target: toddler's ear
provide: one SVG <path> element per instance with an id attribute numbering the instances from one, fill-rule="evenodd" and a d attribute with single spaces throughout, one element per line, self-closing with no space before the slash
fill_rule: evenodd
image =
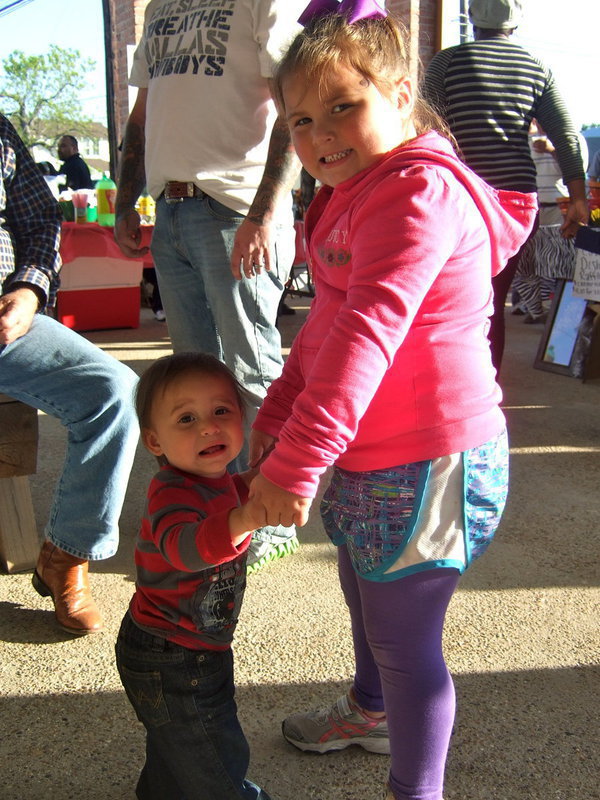
<path id="1" fill-rule="evenodd" d="M 141 433 L 142 441 L 145 447 L 154 455 L 158 457 L 164 454 L 154 430 L 148 429 L 143 429 Z"/>

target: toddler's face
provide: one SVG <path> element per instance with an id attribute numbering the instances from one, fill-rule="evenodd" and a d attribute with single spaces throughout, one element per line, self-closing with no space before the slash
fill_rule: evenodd
<path id="1" fill-rule="evenodd" d="M 390 97 L 384 95 L 352 67 L 341 64 L 329 71 L 324 90 L 320 90 L 318 85 L 307 86 L 304 76 L 298 73 L 284 80 L 282 86 L 286 117 L 297 154 L 308 172 L 323 183 L 334 186 L 371 166 L 383 155 L 414 135 L 414 129 L 410 120 L 412 105 L 412 88 L 409 78 L 397 79 Z"/>
<path id="2" fill-rule="evenodd" d="M 240 453 L 244 442 L 243 421 L 235 390 L 225 377 L 187 373 L 174 380 L 164 392 L 159 392 L 152 405 L 151 427 L 142 432 L 144 444 L 156 456 L 164 455 L 171 465 L 199 477 L 216 478 L 224 475 L 228 464 Z"/>

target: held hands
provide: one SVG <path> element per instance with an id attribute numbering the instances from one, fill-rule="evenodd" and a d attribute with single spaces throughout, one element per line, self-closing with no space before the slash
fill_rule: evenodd
<path id="1" fill-rule="evenodd" d="M 240 506 L 232 509 L 229 514 L 228 520 L 231 539 L 233 544 L 237 547 L 255 530 L 266 525 L 266 516 L 264 507 L 251 497 L 247 502 Z"/>
<path id="2" fill-rule="evenodd" d="M 246 217 L 236 232 L 230 263 L 232 274 L 236 280 L 240 280 L 244 277 L 249 278 L 259 274 L 263 268 L 269 271 L 271 267 L 269 253 L 270 233 L 268 224 L 257 224 Z"/>
<path id="3" fill-rule="evenodd" d="M 29 330 L 38 307 L 38 295 L 32 290 L 24 287 L 19 288 L 0 297 L 0 344 L 5 345 L 9 344 L 26 334 Z"/>
<path id="4" fill-rule="evenodd" d="M 138 212 L 134 209 L 129 209 L 117 215 L 114 230 L 114 236 L 115 240 L 125 255 L 131 258 L 141 258 L 149 251 L 149 247 L 140 247 L 141 240 L 140 219 Z"/>
<path id="5" fill-rule="evenodd" d="M 263 525 L 278 525 L 289 526 L 294 524 L 300 527 L 304 526 L 308 520 L 309 513 L 312 502 L 312 498 L 301 497 L 277 486 L 260 474 L 252 482 L 250 489 L 250 501 L 254 501 L 263 508 L 264 516 Z"/>

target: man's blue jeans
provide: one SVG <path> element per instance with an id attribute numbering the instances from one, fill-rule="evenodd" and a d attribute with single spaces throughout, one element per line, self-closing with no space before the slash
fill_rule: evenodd
<path id="1" fill-rule="evenodd" d="M 234 280 L 230 267 L 230 259 L 235 235 L 244 217 L 205 195 L 168 204 L 162 196 L 156 204 L 156 221 L 151 247 L 170 336 L 174 351 L 201 351 L 211 353 L 227 365 L 250 394 L 247 424 L 248 431 L 271 382 L 280 375 L 282 367 L 281 342 L 276 325 L 277 310 L 293 261 L 295 249 L 295 234 L 290 216 L 290 225 L 277 227 L 270 269 L 251 279 Z M 247 468 L 247 451 L 243 452 L 235 467 L 238 472 Z"/>
<path id="2" fill-rule="evenodd" d="M 131 397 L 138 378 L 130 369 L 80 336 L 49 317 L 37 314 L 27 334 L 8 345 L 0 347 L 0 391 L 59 419 L 69 432 L 62 473 L 56 487 L 52 510 L 45 531 L 46 537 L 60 549 L 82 559 L 99 560 L 112 556 L 118 548 L 118 524 L 138 438 L 138 426 Z"/>
<path id="3" fill-rule="evenodd" d="M 231 467 L 232 471 L 240 472 L 248 468 L 248 441 L 251 425 L 271 382 L 279 376 L 282 369 L 281 340 L 276 325 L 277 310 L 295 255 L 295 234 L 291 214 L 289 224 L 275 227 L 273 251 L 270 258 L 271 270 L 250 279 L 235 280 L 230 270 L 230 258 L 236 233 L 244 218 L 208 195 L 168 203 L 162 196 L 156 204 L 156 220 L 151 247 L 170 336 L 174 351 L 201 351 L 211 353 L 226 364 L 250 394 L 246 418 L 246 446 Z M 262 528 L 254 533 L 254 540 L 271 541 L 273 530 L 280 537 L 294 537 L 295 527 Z"/>
<path id="4" fill-rule="evenodd" d="M 234 696 L 233 651 L 191 650 L 145 632 L 137 627 L 127 613 L 121 625 L 116 647 L 117 667 L 127 695 L 140 721 L 146 728 L 146 761 L 137 785 L 136 793 L 139 800 L 270 800 L 269 795 L 246 778 L 249 761 L 249 747 L 239 722 Z"/>

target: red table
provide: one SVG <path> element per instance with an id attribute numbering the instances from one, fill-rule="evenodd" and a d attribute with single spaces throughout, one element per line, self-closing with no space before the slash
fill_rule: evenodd
<path id="1" fill-rule="evenodd" d="M 143 267 L 151 265 L 151 259 L 132 259 L 125 257 L 114 240 L 113 228 L 92 223 L 63 222 L 60 253 L 64 264 L 60 273 L 61 283 L 57 303 L 57 318 L 63 324 L 78 331 L 117 328 L 135 328 L 139 326 L 140 303 L 140 287 Z M 152 230 L 151 225 L 143 229 L 144 244 L 150 241 Z"/>

